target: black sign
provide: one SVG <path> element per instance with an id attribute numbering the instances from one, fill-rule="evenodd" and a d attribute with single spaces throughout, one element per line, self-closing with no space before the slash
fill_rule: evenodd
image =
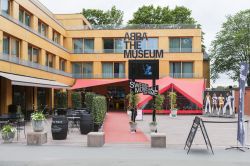
<path id="1" fill-rule="evenodd" d="M 158 95 L 159 87 L 158 85 L 151 87 L 149 87 L 149 85 L 144 83 L 136 82 L 130 82 L 130 89 L 132 89 L 135 94 L 142 93 L 145 95 L 149 95 L 154 96 Z"/>
<path id="2" fill-rule="evenodd" d="M 129 79 L 159 79 L 159 60 L 129 60 Z"/>
<path id="3" fill-rule="evenodd" d="M 202 132 L 203 137 L 205 141 L 207 148 L 207 149 L 211 148 L 210 149 L 212 152 L 214 154 L 211 143 L 209 138 L 204 124 L 202 119 L 198 117 L 195 117 L 194 121 L 193 122 L 192 126 L 186 141 L 184 149 L 187 147 L 188 147 L 188 149 L 187 154 L 188 154 L 191 148 L 194 138 L 199 127 L 200 127 L 200 128 Z"/>

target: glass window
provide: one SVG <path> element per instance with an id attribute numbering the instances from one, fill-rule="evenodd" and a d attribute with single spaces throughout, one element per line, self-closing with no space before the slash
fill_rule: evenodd
<path id="1" fill-rule="evenodd" d="M 39 50 L 37 48 L 33 48 L 33 54 L 32 58 L 34 59 L 32 59 L 34 63 L 38 63 L 39 59 L 38 61 L 39 57 L 38 59 L 39 55 Z"/>
<path id="2" fill-rule="evenodd" d="M 46 66 L 51 67 L 51 68 L 54 67 L 54 57 L 56 56 L 49 53 L 47 53 L 46 56 Z"/>
<path id="3" fill-rule="evenodd" d="M 58 44 L 60 44 L 60 34 L 58 32 L 54 31 L 53 32 L 53 41 L 57 43 Z"/>
<path id="4" fill-rule="evenodd" d="M 170 38 L 170 52 L 192 52 L 192 38 Z"/>
<path id="5" fill-rule="evenodd" d="M 123 53 L 125 48 L 124 39 L 115 39 L 115 52 L 118 53 Z"/>
<path id="6" fill-rule="evenodd" d="M 62 71 L 66 71 L 66 60 L 62 59 L 61 57 L 60 60 L 60 70 Z"/>
<path id="7" fill-rule="evenodd" d="M 1 9 L 4 14 L 10 14 L 10 1 L 8 0 L 1 0 Z"/>
<path id="8" fill-rule="evenodd" d="M 114 39 L 104 39 L 104 53 L 113 53 L 114 51 Z"/>
<path id="9" fill-rule="evenodd" d="M 30 27 L 30 22 L 31 18 L 30 13 L 29 15 L 26 11 L 25 13 L 25 25 Z"/>
<path id="10" fill-rule="evenodd" d="M 38 48 L 32 47 L 34 46 L 29 45 L 28 48 L 28 57 L 29 61 L 36 63 L 40 62 L 39 61 L 39 52 L 40 52 Z"/>
<path id="11" fill-rule="evenodd" d="M 182 72 L 181 67 L 181 62 L 170 62 L 170 76 L 174 78 L 181 78 L 181 70 Z"/>
<path id="12" fill-rule="evenodd" d="M 18 57 L 19 57 L 20 48 L 20 44 L 19 40 L 12 38 L 11 41 L 11 55 Z"/>
<path id="13" fill-rule="evenodd" d="M 83 39 L 73 39 L 73 47 L 74 53 L 83 53 Z"/>
<path id="14" fill-rule="evenodd" d="M 84 39 L 84 53 L 93 53 L 94 51 L 94 39 Z"/>
<path id="15" fill-rule="evenodd" d="M 170 52 L 180 52 L 180 38 L 170 38 Z"/>
<path id="16" fill-rule="evenodd" d="M 181 52 L 192 52 L 192 38 L 181 38 Z"/>
<path id="17" fill-rule="evenodd" d="M 41 21 L 39 19 L 38 26 L 38 32 L 43 36 L 47 37 L 48 25 L 47 25 Z"/>
<path id="18" fill-rule="evenodd" d="M 103 63 L 102 66 L 102 72 L 103 78 L 113 78 L 113 63 Z"/>
<path id="19" fill-rule="evenodd" d="M 191 62 L 183 62 L 182 65 L 182 77 L 185 78 L 193 78 L 193 63 Z"/>
<path id="20" fill-rule="evenodd" d="M 114 77 L 117 78 L 124 78 L 125 76 L 125 63 L 114 63 Z"/>
<path id="21" fill-rule="evenodd" d="M 81 63 L 73 63 L 72 68 L 73 73 L 77 75 L 80 74 L 81 74 Z"/>
<path id="22" fill-rule="evenodd" d="M 158 38 L 148 38 L 147 45 L 147 49 L 152 50 L 157 50 L 158 48 Z"/>
<path id="23" fill-rule="evenodd" d="M 92 78 L 93 70 L 93 63 L 82 63 L 82 70 L 83 78 Z"/>
<path id="24" fill-rule="evenodd" d="M 3 54 L 9 55 L 10 51 L 10 38 L 7 36 L 3 36 Z"/>
<path id="25" fill-rule="evenodd" d="M 19 21 L 23 23 L 24 21 L 24 11 L 23 10 L 19 10 Z"/>

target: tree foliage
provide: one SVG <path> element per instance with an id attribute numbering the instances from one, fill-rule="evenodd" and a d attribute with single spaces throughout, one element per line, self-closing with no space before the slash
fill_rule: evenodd
<path id="1" fill-rule="evenodd" d="M 123 15 L 124 15 L 123 11 L 122 11 L 118 9 L 114 6 L 109 10 L 105 11 L 97 9 L 83 9 L 82 13 L 86 18 L 92 25 L 118 25 L 122 24 L 123 20 Z"/>
<path id="2" fill-rule="evenodd" d="M 145 5 L 141 7 L 133 14 L 133 19 L 129 20 L 128 24 L 195 24 L 196 22 L 192 16 L 191 17 L 192 11 L 187 8 L 183 6 L 177 6 L 173 9 L 171 9 L 167 6 L 168 7 L 163 7 L 159 6 L 155 7 L 153 5 L 145 6 Z"/>
<path id="3" fill-rule="evenodd" d="M 223 73 L 227 73 L 229 77 L 235 81 L 239 79 L 240 65 L 241 62 L 246 62 L 250 65 L 250 9 L 239 12 L 233 16 L 231 15 L 227 17 L 227 21 L 223 23 L 221 31 L 217 33 L 216 38 L 212 43 L 211 56 L 210 54 L 211 62 L 211 76 L 213 80 L 217 79 L 219 77 L 218 74 Z M 250 85 L 250 78 L 248 74 L 248 85 Z"/>

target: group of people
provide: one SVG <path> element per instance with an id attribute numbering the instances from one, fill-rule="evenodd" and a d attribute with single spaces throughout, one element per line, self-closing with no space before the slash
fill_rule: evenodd
<path id="1" fill-rule="evenodd" d="M 218 98 L 216 94 L 215 91 L 211 97 L 210 92 L 207 92 L 205 98 L 205 113 L 208 114 L 226 115 L 228 109 L 229 111 L 229 115 L 233 115 L 233 109 L 234 97 L 228 92 L 226 93 L 226 97 L 223 96 L 221 92 Z"/>

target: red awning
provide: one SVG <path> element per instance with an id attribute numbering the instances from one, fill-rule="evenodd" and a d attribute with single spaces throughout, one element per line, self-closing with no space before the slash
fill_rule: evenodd
<path id="1" fill-rule="evenodd" d="M 204 79 L 196 79 L 188 80 L 178 79 L 174 79 L 169 77 L 165 77 L 156 81 L 156 84 L 159 85 L 159 90 L 160 94 L 164 93 L 166 91 L 171 88 L 172 88 L 180 93 L 188 99 L 194 103 L 199 107 L 202 108 L 203 104 L 203 92 L 205 88 L 205 84 Z M 140 94 L 139 97 L 140 97 L 140 101 L 138 105 L 138 107 L 142 107 L 149 102 L 152 98 L 151 96 Z M 152 81 L 144 80 L 139 80 L 139 82 L 141 82 L 149 84 L 151 87 L 152 85 Z"/>
<path id="2" fill-rule="evenodd" d="M 77 79 L 74 85 L 71 89 L 73 90 L 75 89 L 79 89 L 84 88 L 97 86 L 110 84 L 114 83 L 125 82 L 123 81 L 128 81 L 128 79 Z"/>

